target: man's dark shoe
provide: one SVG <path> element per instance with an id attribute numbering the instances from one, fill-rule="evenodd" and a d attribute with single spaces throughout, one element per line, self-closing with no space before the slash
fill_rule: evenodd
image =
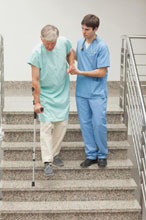
<path id="1" fill-rule="evenodd" d="M 100 158 L 102 159 L 98 158 L 98 166 L 101 167 L 106 167 L 107 163 L 107 159 L 105 157 L 104 159 Z"/>
<path id="2" fill-rule="evenodd" d="M 53 175 L 53 168 L 52 163 L 48 162 L 45 162 L 44 165 L 44 172 L 45 176 L 49 176 Z"/>
<path id="3" fill-rule="evenodd" d="M 97 164 L 97 159 L 93 160 L 89 159 L 87 159 L 80 164 L 80 165 L 83 169 L 84 168 L 91 166 L 93 164 Z"/>
<path id="4" fill-rule="evenodd" d="M 54 157 L 53 164 L 60 167 L 64 166 L 64 164 L 62 160 L 60 159 L 58 155 L 57 155 Z"/>

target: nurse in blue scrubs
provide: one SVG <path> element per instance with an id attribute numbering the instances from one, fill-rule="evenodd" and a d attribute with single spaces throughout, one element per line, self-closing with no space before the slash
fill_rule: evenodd
<path id="1" fill-rule="evenodd" d="M 98 163 L 98 167 L 105 167 L 107 164 L 108 147 L 107 146 L 107 124 L 106 120 L 107 98 L 107 85 L 108 67 L 110 66 L 109 57 L 109 52 L 108 48 L 106 44 L 100 37 L 96 35 L 99 25 L 99 19 L 96 15 L 89 14 L 83 18 L 81 23 L 82 27 L 83 38 L 79 40 L 77 45 L 76 56 L 78 63 L 78 68 L 73 67 L 71 73 L 72 74 L 77 74 L 76 93 L 76 99 L 77 107 L 80 123 L 82 134 L 85 146 L 86 160 L 79 165 L 82 167 L 87 167 L 93 164 Z"/>

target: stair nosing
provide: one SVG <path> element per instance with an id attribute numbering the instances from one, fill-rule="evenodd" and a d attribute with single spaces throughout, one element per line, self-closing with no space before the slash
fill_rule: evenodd
<path id="1" fill-rule="evenodd" d="M 33 124 L 15 124 L 17 125 L 13 124 L 4 124 L 3 127 L 3 131 L 6 132 L 28 132 L 33 131 Z M 108 131 L 127 131 L 127 129 L 125 125 L 121 123 L 122 124 L 107 124 L 107 127 Z M 78 124 L 69 124 L 67 129 L 72 131 L 76 130 L 80 130 L 80 125 Z M 40 127 L 37 123 L 36 129 L 37 131 L 41 128 Z"/>
<path id="2" fill-rule="evenodd" d="M 33 117 L 33 111 L 20 111 L 22 110 L 18 111 L 20 110 L 16 111 L 12 110 L 13 111 L 9 110 L 4 110 L 3 113 L 4 115 L 12 113 L 10 114 L 17 114 L 24 115 L 24 114 L 28 115 L 28 114 L 32 115 L 32 119 Z M 107 110 L 107 114 L 119 114 L 121 115 L 125 112 L 121 109 L 117 110 Z M 69 113 L 69 114 L 73 114 L 77 115 L 79 113 L 75 110 L 71 110 Z"/>
<path id="3" fill-rule="evenodd" d="M 3 140 L 1 147 L 4 151 L 10 150 L 10 151 L 30 150 L 33 148 L 33 142 L 24 142 L 26 143 L 22 142 L 4 142 Z M 129 145 L 128 141 L 108 141 L 108 148 L 112 150 L 112 149 L 119 150 L 127 150 L 130 145 Z M 62 148 L 60 149 L 66 150 L 70 150 L 68 149 L 75 150 L 79 150 L 84 149 L 84 142 L 62 142 Z M 40 142 L 36 142 L 36 149 L 39 150 L 40 150 Z M 23 145 L 25 145 L 26 146 L 24 148 Z"/>
<path id="4" fill-rule="evenodd" d="M 141 208 L 137 200 L 126 201 L 124 200 L 122 201 L 109 200 L 105 201 L 97 201 L 99 202 L 91 201 L 63 201 L 39 202 L 4 202 L 0 201 L 0 210 L 2 214 L 7 213 L 58 213 L 90 213 L 108 213 L 108 212 L 112 213 L 119 212 L 124 213 L 125 211 L 128 212 L 140 212 Z"/>
<path id="5" fill-rule="evenodd" d="M 4 170 L 24 170 L 28 170 L 32 169 L 32 161 L 7 161 L 1 160 L 0 167 L 1 168 Z M 126 159 L 122 160 L 108 160 L 108 163 L 105 169 L 130 169 L 134 166 L 133 165 L 130 159 Z M 55 167 L 54 165 L 54 170 L 82 170 L 84 169 L 80 167 L 80 163 L 83 162 L 78 160 L 72 161 L 68 161 L 64 160 L 64 164 L 66 164 L 62 167 Z M 39 170 L 42 169 L 43 165 L 44 164 L 40 161 L 36 161 L 35 164 L 35 168 Z M 93 170 L 104 169 L 99 167 L 95 164 L 93 164 L 93 165 L 85 169 Z M 115 161 L 115 165 L 114 163 Z M 117 164 L 118 162 L 118 166 Z"/>
<path id="6" fill-rule="evenodd" d="M 132 191 L 136 189 L 137 185 L 135 181 L 131 178 L 130 179 L 118 180 L 120 179 L 108 180 L 84 180 L 86 181 L 85 185 L 81 180 L 66 180 L 64 184 L 64 180 L 49 180 L 49 185 L 47 180 L 41 181 L 35 181 L 35 187 L 31 187 L 31 181 L 20 181 L 16 180 L 12 181 L 1 180 L 0 183 L 0 189 L 2 192 L 13 191 L 28 191 L 26 192 L 33 191 L 60 191 L 90 191 L 88 190 L 95 191 L 106 191 L 112 191 L 119 190 L 117 191 L 124 190 L 128 190 Z"/>

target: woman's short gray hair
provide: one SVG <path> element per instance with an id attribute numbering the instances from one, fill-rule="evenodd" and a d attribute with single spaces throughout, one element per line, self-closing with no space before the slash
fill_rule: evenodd
<path id="1" fill-rule="evenodd" d="M 41 39 L 43 40 L 52 41 L 56 41 L 59 35 L 59 31 L 58 28 L 52 25 L 47 25 L 43 27 L 41 31 Z"/>

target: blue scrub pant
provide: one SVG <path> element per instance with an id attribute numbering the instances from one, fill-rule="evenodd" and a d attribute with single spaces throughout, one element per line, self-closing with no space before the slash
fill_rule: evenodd
<path id="1" fill-rule="evenodd" d="M 83 140 L 84 140 L 86 157 L 89 159 L 104 158 L 106 158 L 108 153 L 107 140 L 107 129 L 106 114 L 107 102 L 107 98 L 95 97 L 97 98 L 88 98 L 78 97 L 77 95 L 76 99 L 77 107 L 80 123 Z"/>

